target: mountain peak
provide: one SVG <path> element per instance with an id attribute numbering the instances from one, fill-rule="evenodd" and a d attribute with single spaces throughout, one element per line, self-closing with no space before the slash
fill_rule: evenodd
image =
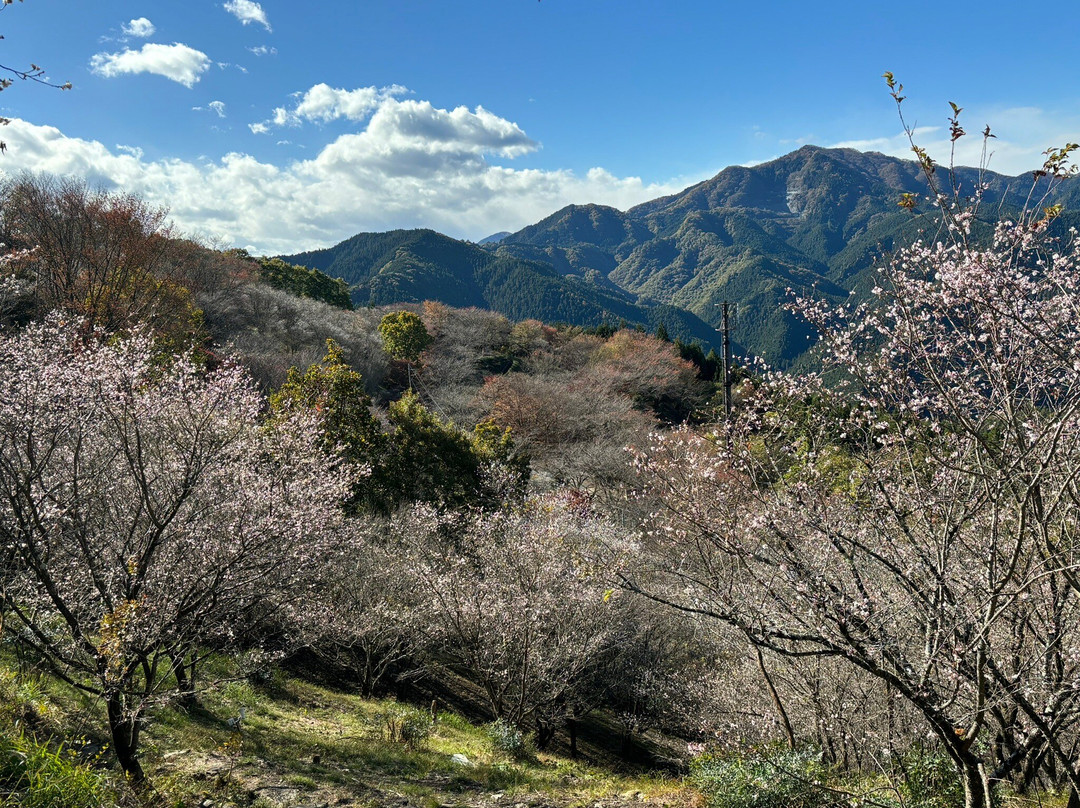
<path id="1" fill-rule="evenodd" d="M 589 245 L 614 249 L 630 240 L 649 236 L 648 230 L 622 212 L 613 207 L 596 204 L 571 204 L 557 211 L 539 222 L 505 238 L 502 243 L 528 245 L 544 247 L 551 246 L 570 247 Z"/>

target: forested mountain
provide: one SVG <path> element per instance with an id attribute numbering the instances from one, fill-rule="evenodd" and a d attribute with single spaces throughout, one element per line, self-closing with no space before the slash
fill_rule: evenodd
<path id="1" fill-rule="evenodd" d="M 807 350 L 812 330 L 782 308 L 790 289 L 838 298 L 865 293 L 870 269 L 881 254 L 916 238 L 926 219 L 897 205 L 904 192 L 924 197 L 928 188 L 918 164 L 875 153 L 807 146 L 776 160 L 753 167 L 732 167 L 680 193 L 639 205 L 624 213 L 600 206 L 570 206 L 500 241 L 497 253 L 538 258 L 541 250 L 555 266 L 586 277 L 592 271 L 645 300 L 662 302 L 691 311 L 715 327 L 719 326 L 722 301 L 735 303 L 738 341 L 750 352 L 786 367 Z M 988 184 L 985 210 L 1023 206 L 1032 185 L 1030 177 L 1011 178 L 987 172 L 981 181 Z M 980 178 L 977 170 L 960 168 L 954 173 L 962 196 L 973 192 Z M 1068 201 L 1078 193 L 1073 182 L 1057 190 L 1052 201 Z M 944 171 L 939 172 L 947 191 L 950 186 Z"/>
<path id="2" fill-rule="evenodd" d="M 427 230 L 401 230 L 382 233 L 361 233 L 331 248 L 290 256 L 286 260 L 322 271 L 328 275 L 343 278 L 352 288 L 353 301 L 360 306 L 435 300 L 456 307 L 488 308 L 518 320 L 529 318 L 589 326 L 628 324 L 641 326 L 653 331 L 663 322 L 670 335 L 710 346 L 716 335 L 714 329 L 693 314 L 671 306 L 639 303 L 635 297 L 597 273 L 579 274 L 564 272 L 541 256 L 495 252 Z"/>
<path id="3" fill-rule="evenodd" d="M 328 249 L 285 258 L 345 279 L 352 286 L 355 303 L 377 305 L 433 298 L 451 305 L 488 307 L 516 319 L 527 317 L 586 325 L 622 320 L 654 328 L 662 321 L 671 335 L 715 346 L 723 300 L 734 304 L 737 348 L 785 368 L 798 361 L 810 345 L 813 331 L 784 308 L 790 290 L 838 299 L 866 293 L 873 264 L 883 254 L 918 237 L 929 221 L 920 214 L 929 188 L 917 163 L 874 153 L 807 146 L 774 161 L 751 167 L 732 167 L 677 194 L 648 202 L 624 212 L 600 205 L 571 205 L 520 231 L 477 246 L 423 230 L 359 235 Z M 1031 202 L 1077 208 L 1078 184 L 1066 181 L 1044 202 L 1028 176 L 1014 178 L 960 167 L 955 172 L 937 171 L 942 189 L 951 193 L 954 181 L 961 197 L 972 194 L 980 182 L 986 185 L 984 209 L 996 215 Z M 913 194 L 920 202 L 913 211 L 898 205 L 902 194 Z"/>

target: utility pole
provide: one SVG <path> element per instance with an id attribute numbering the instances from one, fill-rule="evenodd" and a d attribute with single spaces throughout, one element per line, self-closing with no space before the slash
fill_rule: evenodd
<path id="1" fill-rule="evenodd" d="M 731 367 L 732 361 L 731 357 L 730 336 L 729 307 L 728 302 L 724 300 L 722 312 L 723 361 L 724 406 L 726 415 L 730 416 L 732 408 L 732 388 Z"/>

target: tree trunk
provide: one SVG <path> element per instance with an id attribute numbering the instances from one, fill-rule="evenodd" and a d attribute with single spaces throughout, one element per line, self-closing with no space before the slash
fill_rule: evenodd
<path id="1" fill-rule="evenodd" d="M 567 716 L 566 721 L 566 727 L 569 738 L 569 746 L 570 756 L 572 760 L 576 760 L 578 756 L 577 739 L 577 726 L 578 722 L 576 716 Z"/>
<path id="2" fill-rule="evenodd" d="M 178 704 L 185 709 L 190 709 L 197 706 L 197 700 L 194 682 L 194 665 L 185 665 L 184 656 L 172 657 L 173 669 L 179 693 Z"/>
<path id="3" fill-rule="evenodd" d="M 115 754 L 122 769 L 135 783 L 141 782 L 145 777 L 138 759 L 139 728 L 138 715 L 129 715 L 125 709 L 122 694 L 111 694 L 107 700 L 107 709 L 109 725 Z"/>
<path id="4" fill-rule="evenodd" d="M 782 725 L 789 747 L 793 752 L 797 748 L 795 735 L 787 712 L 772 679 L 766 667 L 762 651 L 760 646 L 754 645 L 759 669 L 762 675 L 777 713 Z"/>
<path id="5" fill-rule="evenodd" d="M 361 685 L 361 693 L 364 698 L 371 698 L 374 690 L 372 652 L 365 648 L 363 652 L 364 656 L 363 671 Z"/>
<path id="6" fill-rule="evenodd" d="M 965 762 L 962 768 L 965 802 L 965 808 L 993 808 L 992 791 L 984 766 L 981 762 L 971 763 Z"/>
<path id="7" fill-rule="evenodd" d="M 536 726 L 536 738 L 537 748 L 542 751 L 547 749 L 555 734 L 555 725 L 547 721 L 537 721 Z"/>

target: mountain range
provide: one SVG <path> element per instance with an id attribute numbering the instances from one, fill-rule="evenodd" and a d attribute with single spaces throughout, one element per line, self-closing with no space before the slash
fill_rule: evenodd
<path id="1" fill-rule="evenodd" d="M 733 339 L 737 353 L 760 356 L 779 368 L 799 362 L 814 341 L 810 329 L 783 306 L 793 291 L 838 299 L 863 296 L 870 287 L 875 263 L 891 250 L 910 242 L 935 223 L 926 202 L 913 212 L 898 205 L 902 193 L 926 197 L 928 185 L 917 163 L 874 153 L 807 146 L 775 160 L 750 167 L 734 166 L 681 192 L 622 211 L 599 205 L 571 205 L 515 233 L 498 233 L 476 244 L 426 230 L 361 233 L 329 248 L 282 257 L 347 281 L 356 305 L 378 305 L 434 299 L 455 306 L 478 306 L 500 312 L 513 319 L 531 318 L 589 326 L 624 323 L 655 330 L 661 322 L 672 337 L 718 349 L 722 302 L 730 301 L 735 317 Z M 984 211 L 1018 209 L 1027 201 L 1033 179 L 960 168 L 938 178 L 948 189 L 955 180 L 963 196 L 984 184 Z M 1050 200 L 1072 211 L 1080 200 L 1078 182 L 1060 183 Z M 1080 220 L 1071 212 L 1061 218 L 1065 226 Z"/>

